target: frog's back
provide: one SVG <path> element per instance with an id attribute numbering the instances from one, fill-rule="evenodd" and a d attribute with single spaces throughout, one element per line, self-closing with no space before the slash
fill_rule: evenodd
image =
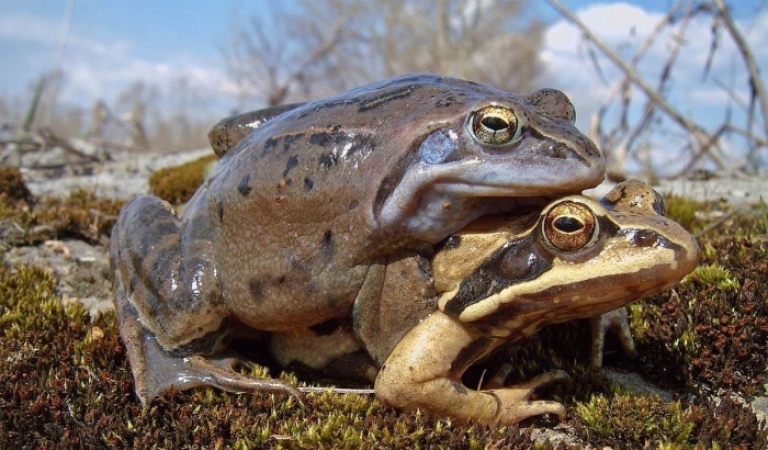
<path id="1" fill-rule="evenodd" d="M 291 107 L 254 129 L 222 153 L 223 158 L 202 190 L 213 229 L 221 291 L 232 298 L 252 297 L 246 308 L 273 302 L 275 311 L 261 309 L 245 316 L 277 317 L 287 301 L 304 302 L 287 308 L 317 312 L 312 323 L 347 314 L 371 264 L 402 249 L 428 248 L 481 215 L 514 210 L 520 197 L 532 198 L 583 190 L 602 179 L 603 163 L 597 148 L 573 127 L 573 107 L 562 93 L 548 90 L 521 97 L 468 81 L 425 75 L 409 75 L 371 84 L 336 97 Z"/>
<path id="2" fill-rule="evenodd" d="M 321 312 L 323 319 L 346 314 L 365 277 L 369 265 L 384 245 L 381 255 L 394 250 L 385 241 L 409 246 L 409 236 L 394 236 L 378 227 L 375 216 L 412 157 L 414 144 L 430 131 L 422 126 L 432 108 L 424 108 L 425 103 L 432 105 L 460 101 L 475 102 L 463 91 L 448 90 L 431 75 L 394 80 L 354 91 L 333 99 L 306 104 L 276 117 L 255 130 L 226 152 L 204 188 L 207 192 L 207 207 L 215 218 L 217 259 L 223 284 L 222 291 L 235 298 L 245 296 L 269 299 L 306 298 L 310 293 L 316 306 L 304 305 Z M 303 315 L 295 310 L 303 305 L 291 305 L 294 317 Z M 276 317 L 274 313 L 262 311 L 264 317 Z"/>
<path id="3" fill-rule="evenodd" d="M 416 157 L 416 147 L 435 128 L 452 121 L 463 122 L 466 111 L 483 96 L 498 95 L 498 91 L 467 81 L 424 75 L 416 75 L 387 80 L 350 91 L 339 97 L 305 104 L 284 113 L 256 129 L 225 154 L 208 187 L 215 197 L 224 226 L 239 230 L 256 225 L 262 233 L 286 243 L 299 239 L 312 239 L 315 245 L 325 245 L 337 235 L 356 249 L 359 258 L 365 258 L 368 251 L 377 246 L 371 239 L 374 233 L 390 238 L 398 230 L 379 230 L 376 217 L 408 167 Z M 401 235 L 396 240 L 408 240 L 408 235 Z"/>

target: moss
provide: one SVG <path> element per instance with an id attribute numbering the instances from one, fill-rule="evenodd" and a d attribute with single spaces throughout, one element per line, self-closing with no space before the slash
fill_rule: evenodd
<path id="1" fill-rule="evenodd" d="M 32 195 L 24 182 L 20 172 L 18 168 L 5 166 L 0 166 L 0 197 L 5 197 L 6 200 L 31 202 Z"/>
<path id="2" fill-rule="evenodd" d="M 632 308 L 632 321 L 640 357 L 635 369 L 660 382 L 693 392 L 708 394 L 724 389 L 732 389 L 747 395 L 764 393 L 768 375 L 765 371 L 768 360 L 766 349 L 768 345 L 768 243 L 754 232 L 759 230 L 759 219 L 754 216 L 735 220 L 736 228 L 727 229 L 727 234 L 714 236 L 702 245 L 700 266 L 673 291 L 658 295 Z"/>
<path id="3" fill-rule="evenodd" d="M 719 290 L 728 293 L 734 293 L 738 291 L 740 287 L 739 282 L 727 269 L 716 263 L 712 264 L 700 264 L 686 279 L 686 283 L 696 283 L 708 286 L 714 286 Z"/>
<path id="4" fill-rule="evenodd" d="M 598 440 L 618 441 L 636 445 L 650 441 L 680 444 L 688 442 L 693 428 L 693 423 L 685 414 L 680 402 L 666 402 L 655 396 L 647 396 L 624 393 L 618 393 L 611 396 L 594 395 L 588 402 L 576 405 L 575 412 L 583 421 L 588 430 L 600 437 Z"/>
<path id="5" fill-rule="evenodd" d="M 665 215 L 678 223 L 688 230 L 694 233 L 700 231 L 704 227 L 704 222 L 699 214 L 702 210 L 715 209 L 699 202 L 686 197 L 674 195 L 664 196 L 666 211 Z"/>
<path id="6" fill-rule="evenodd" d="M 11 203 L 0 198 L 0 220 L 11 224 L 10 228 L 15 232 L 12 245 L 33 245 L 51 239 L 71 238 L 84 240 L 90 243 L 106 243 L 123 202 L 98 198 L 90 191 L 81 189 L 73 192 L 65 199 L 47 198 L 34 202 L 19 202 Z"/>
<path id="7" fill-rule="evenodd" d="M 596 394 L 587 402 L 575 406 L 575 413 L 583 423 L 582 436 L 595 445 L 610 445 L 620 441 L 623 448 L 648 448 L 648 443 L 655 443 L 655 448 L 676 449 L 741 448 L 764 448 L 768 443 L 768 431 L 761 431 L 757 419 L 748 406 L 731 399 L 725 399 L 687 407 L 680 401 L 667 402 L 656 396 L 639 395 L 620 391 L 609 396 Z"/>
<path id="8" fill-rule="evenodd" d="M 422 414 L 401 414 L 383 406 L 371 396 L 343 395 L 328 392 L 307 395 L 301 403 L 291 396 L 274 394 L 234 395 L 211 389 L 199 389 L 184 393 L 169 393 L 143 409 L 134 396 L 132 378 L 116 328 L 114 315 L 109 313 L 90 320 L 86 311 L 78 304 L 63 306 L 55 294 L 55 278 L 45 270 L 27 266 L 10 269 L 0 265 L 0 331 L 5 336 L 0 341 L 0 440 L 10 448 L 298 448 L 485 448 L 488 443 L 517 448 L 530 443 L 530 431 L 514 427 L 483 427 L 453 424 L 448 420 Z"/>
<path id="9" fill-rule="evenodd" d="M 182 165 L 162 169 L 154 173 L 149 180 L 150 192 L 158 197 L 167 201 L 173 204 L 179 204 L 187 202 L 202 183 L 208 171 L 217 159 L 216 155 L 210 155 Z"/>
<path id="10" fill-rule="evenodd" d="M 553 426 L 554 418 L 535 418 L 518 427 L 485 427 L 456 424 L 449 420 L 420 413 L 400 413 L 383 406 L 372 397 L 326 393 L 307 395 L 301 403 L 291 396 L 272 394 L 235 395 L 209 389 L 170 393 L 143 408 L 133 394 L 133 379 L 111 313 L 92 320 L 78 304 L 63 307 L 56 293 L 54 276 L 44 270 L 23 265 L 12 269 L 0 267 L 0 442 L 11 448 L 411 448 L 582 448 L 577 444 L 531 443 L 532 429 Z M 700 398 L 699 403 L 681 400 L 673 402 L 618 391 L 603 374 L 589 371 L 589 327 L 582 321 L 550 326 L 467 375 L 467 384 L 473 386 L 500 364 L 511 361 L 514 368 L 509 383 L 521 382 L 548 370 L 563 369 L 572 374 L 571 382 L 556 383 L 536 393 L 536 398 L 563 401 L 572 414 L 563 424 L 594 447 L 636 448 L 766 448 L 766 433 L 759 430 L 755 414 L 733 399 L 731 392 L 743 397 L 762 392 L 768 380 L 766 372 L 768 339 L 768 249 L 760 216 L 738 214 L 703 238 L 701 266 L 675 289 L 631 305 L 631 321 L 638 345 L 638 358 L 632 362 L 610 336 L 607 342 L 606 366 L 633 369 L 654 383 L 670 388 L 683 399 Z M 0 200 L 0 218 L 5 214 L 24 229 L 25 243 L 47 238 L 73 236 L 104 245 L 119 205 L 81 191 L 64 200 Z M 715 392 L 723 398 L 719 401 L 707 400 Z"/>

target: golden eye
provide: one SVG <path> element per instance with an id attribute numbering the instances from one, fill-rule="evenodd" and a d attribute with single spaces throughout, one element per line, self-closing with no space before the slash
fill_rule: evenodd
<path id="1" fill-rule="evenodd" d="M 589 208 L 583 204 L 572 202 L 563 202 L 552 208 L 546 215 L 542 224 L 543 235 L 552 246 L 563 251 L 577 251 L 587 246 L 593 242 L 599 233 L 597 219 Z"/>
<path id="2" fill-rule="evenodd" d="M 470 123 L 472 133 L 478 141 L 486 145 L 504 145 L 519 140 L 521 136 L 517 117 L 511 109 L 499 106 L 492 105 L 483 108 L 473 113 Z"/>

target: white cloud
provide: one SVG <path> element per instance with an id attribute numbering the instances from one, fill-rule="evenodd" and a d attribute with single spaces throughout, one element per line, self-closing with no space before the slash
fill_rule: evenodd
<path id="1" fill-rule="evenodd" d="M 59 90 L 59 103 L 89 108 L 97 98 L 111 102 L 122 92 L 138 82 L 157 87 L 164 95 L 182 79 L 198 99 L 236 98 L 237 86 L 230 81 L 221 65 L 175 55 L 171 60 L 153 61 L 138 56 L 130 43 L 95 34 L 84 35 L 74 30 L 69 35 L 65 58 L 63 62 L 64 81 Z M 0 16 L 0 38 L 4 41 L 3 45 L 14 51 L 0 56 L 4 67 L 17 67 L 31 79 L 53 70 L 59 45 L 60 21 L 26 13 L 13 13 Z M 206 115 L 216 111 L 202 111 Z"/>

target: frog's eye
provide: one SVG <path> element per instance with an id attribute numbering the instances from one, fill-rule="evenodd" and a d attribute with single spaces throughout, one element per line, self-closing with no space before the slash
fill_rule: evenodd
<path id="1" fill-rule="evenodd" d="M 520 139 L 521 133 L 517 117 L 511 109 L 504 107 L 495 105 L 491 105 L 474 112 L 471 117 L 470 122 L 470 126 L 473 136 L 483 144 L 492 146 L 512 143 Z"/>
<path id="2" fill-rule="evenodd" d="M 552 208 L 546 215 L 542 224 L 543 235 L 552 246 L 563 251 L 577 251 L 593 243 L 599 234 L 599 228 L 597 219 L 589 208 L 582 204 L 573 202 L 564 202 Z"/>

